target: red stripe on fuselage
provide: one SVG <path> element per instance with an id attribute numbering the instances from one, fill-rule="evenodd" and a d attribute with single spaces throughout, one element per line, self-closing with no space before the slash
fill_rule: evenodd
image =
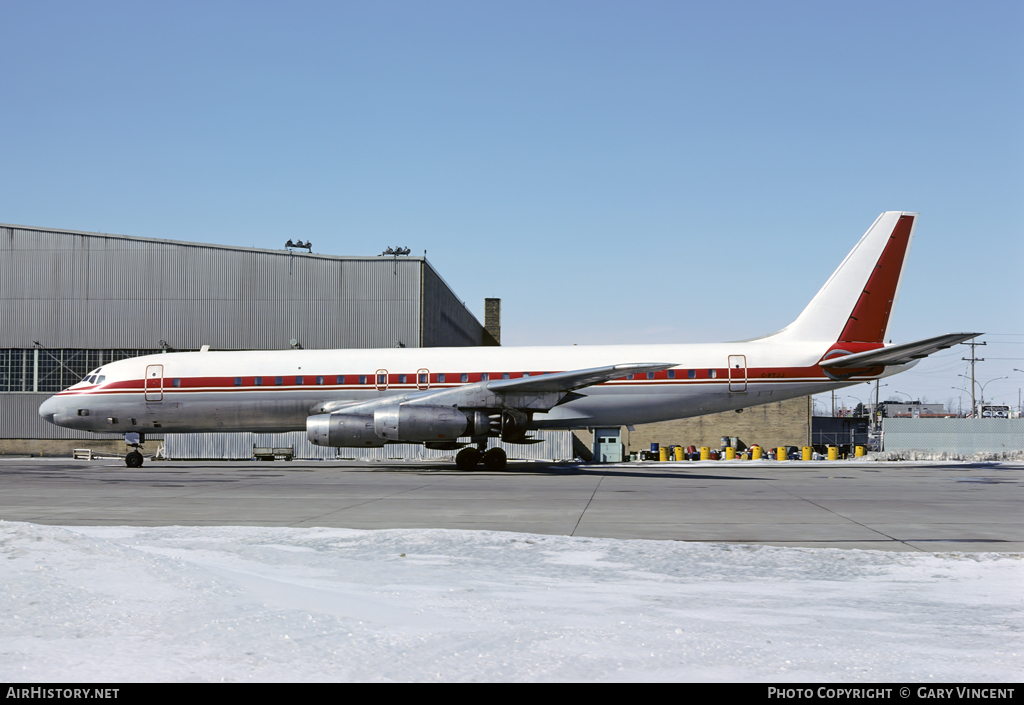
<path id="1" fill-rule="evenodd" d="M 601 384 L 619 386 L 707 384 L 786 382 L 826 381 L 827 377 L 821 367 L 814 365 L 805 367 L 747 368 L 745 376 L 734 376 L 730 381 L 728 368 L 703 368 L 695 370 L 695 377 L 690 378 L 687 370 L 675 369 L 675 378 L 670 378 L 665 370 L 654 373 L 653 378 L 648 379 L 645 374 L 637 375 L 631 380 L 624 377 Z M 265 384 L 255 385 L 253 376 L 242 376 L 242 385 L 234 385 L 235 377 L 163 377 L 163 394 L 218 391 L 223 392 L 284 391 L 376 391 L 375 376 L 366 374 L 366 383 L 330 384 L 305 383 L 297 386 L 294 375 L 282 376 L 282 385 L 275 384 L 276 375 L 262 375 Z M 448 377 L 460 379 L 462 373 L 445 373 L 446 381 L 442 383 L 436 382 L 437 374 L 432 374 L 429 388 L 418 386 L 412 374 L 406 374 L 408 382 L 398 383 L 398 374 L 389 374 L 388 389 L 409 391 L 452 388 L 480 381 L 481 373 L 468 373 L 468 382 L 448 382 Z M 81 395 L 114 394 L 144 391 L 144 379 L 114 381 L 103 386 L 61 391 L 58 395 Z M 861 352 L 860 348 L 874 349 L 876 345 L 847 345 L 848 352 Z M 491 381 L 502 380 L 501 373 L 490 373 Z M 345 380 L 357 380 L 360 375 L 344 375 Z M 302 375 L 303 379 L 315 380 L 319 375 Z M 522 373 L 509 373 L 512 379 L 522 378 Z M 334 379 L 341 375 L 320 375 L 326 379 Z M 868 370 L 857 375 L 872 376 Z M 172 384 L 175 379 L 179 380 L 179 386 Z"/>

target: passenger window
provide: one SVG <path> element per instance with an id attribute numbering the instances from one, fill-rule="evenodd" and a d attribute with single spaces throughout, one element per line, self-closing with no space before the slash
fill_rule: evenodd
<path id="1" fill-rule="evenodd" d="M 378 374 L 377 377 L 377 384 L 387 384 L 387 375 L 385 374 Z"/>
<path id="2" fill-rule="evenodd" d="M 235 378 L 234 379 L 234 386 L 241 386 L 242 384 L 242 379 L 241 377 L 237 377 Z"/>
<path id="3" fill-rule="evenodd" d="M 345 376 L 343 375 L 337 375 L 336 378 L 336 384 L 341 385 L 345 384 Z"/>
<path id="4" fill-rule="evenodd" d="M 675 370 L 669 370 L 667 373 L 667 378 L 670 379 L 674 379 L 675 377 Z"/>
<path id="5" fill-rule="evenodd" d="M 489 374 L 490 373 L 482 373 L 481 376 L 481 381 L 487 381 L 490 379 Z"/>
<path id="6" fill-rule="evenodd" d="M 304 383 L 304 377 L 302 376 L 296 376 L 295 381 L 295 385 L 303 385 Z"/>
<path id="7" fill-rule="evenodd" d="M 277 376 L 279 377 L 275 377 L 275 385 L 282 385 L 283 383 L 283 377 Z"/>
<path id="8" fill-rule="evenodd" d="M 632 374 L 627 374 L 626 377 L 627 380 L 632 380 L 634 379 L 634 375 Z"/>
<path id="9" fill-rule="evenodd" d="M 254 382 L 255 386 L 262 386 L 263 382 L 263 381 L 262 377 L 255 377 Z"/>
<path id="10" fill-rule="evenodd" d="M 174 387 L 180 387 L 181 385 L 181 379 L 179 378 L 173 378 L 173 379 L 172 383 Z"/>
<path id="11" fill-rule="evenodd" d="M 716 378 L 716 370 L 711 368 L 708 372 L 709 378 Z"/>
<path id="12" fill-rule="evenodd" d="M 688 378 L 692 379 L 696 378 L 696 372 L 694 369 L 690 369 L 689 371 L 688 369 Z"/>
<path id="13" fill-rule="evenodd" d="M 522 376 L 525 378 L 531 376 L 529 372 L 524 372 Z"/>
<path id="14" fill-rule="evenodd" d="M 428 375 L 426 374 L 422 374 L 422 373 L 418 375 L 418 382 L 421 384 L 426 384 L 428 381 Z"/>
<path id="15" fill-rule="evenodd" d="M 460 377 L 460 381 L 464 383 L 468 382 L 469 377 L 467 373 L 462 373 Z"/>
<path id="16" fill-rule="evenodd" d="M 502 373 L 502 379 L 510 379 L 510 373 Z"/>
<path id="17" fill-rule="evenodd" d="M 651 372 L 647 372 L 649 373 L 646 373 L 646 378 L 649 380 L 651 380 L 655 378 L 655 373 Z"/>
<path id="18" fill-rule="evenodd" d="M 324 377 L 322 376 L 317 376 L 316 379 L 316 384 L 319 385 L 323 385 L 324 383 Z"/>
<path id="19" fill-rule="evenodd" d="M 404 385 L 407 381 L 407 375 L 403 374 L 399 374 L 399 383 Z"/>
<path id="20" fill-rule="evenodd" d="M 361 384 L 367 384 L 367 376 L 365 375 L 359 375 L 358 379 L 358 383 Z"/>
<path id="21" fill-rule="evenodd" d="M 444 383 L 445 381 L 445 373 L 441 373 L 437 375 L 437 379 L 438 383 Z"/>

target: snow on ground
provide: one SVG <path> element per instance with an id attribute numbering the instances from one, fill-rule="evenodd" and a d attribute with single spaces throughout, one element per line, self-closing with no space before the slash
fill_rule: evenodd
<path id="1" fill-rule="evenodd" d="M 253 527 L 58 527 L 0 521 L 0 679 L 7 681 L 474 681 L 1019 681 L 1024 673 L 1024 555 L 969 553 L 930 554 L 832 549 L 783 548 L 638 540 L 593 539 L 478 531 L 301 529 Z"/>

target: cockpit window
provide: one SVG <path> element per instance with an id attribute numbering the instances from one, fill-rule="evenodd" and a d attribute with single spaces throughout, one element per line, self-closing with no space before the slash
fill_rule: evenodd
<path id="1" fill-rule="evenodd" d="M 96 378 L 95 383 L 95 384 L 99 385 L 104 383 L 105 379 L 105 375 L 101 375 Z"/>

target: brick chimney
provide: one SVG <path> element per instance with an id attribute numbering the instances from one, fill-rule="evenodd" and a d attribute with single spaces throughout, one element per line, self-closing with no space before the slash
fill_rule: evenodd
<path id="1" fill-rule="evenodd" d="M 483 345 L 487 345 L 496 346 L 500 345 L 500 320 L 501 298 L 485 298 L 485 315 L 483 339 Z"/>

